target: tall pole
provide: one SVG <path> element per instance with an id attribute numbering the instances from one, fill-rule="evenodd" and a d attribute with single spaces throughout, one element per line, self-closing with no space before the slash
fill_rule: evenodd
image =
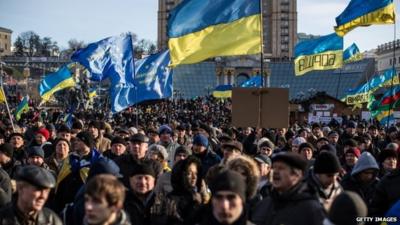
<path id="1" fill-rule="evenodd" d="M 263 6 L 263 0 L 259 0 L 260 8 L 260 39 L 261 43 L 260 60 L 260 65 L 261 87 L 264 87 L 264 45 L 263 38 L 264 40 L 263 33 L 263 9 L 262 4 Z"/>

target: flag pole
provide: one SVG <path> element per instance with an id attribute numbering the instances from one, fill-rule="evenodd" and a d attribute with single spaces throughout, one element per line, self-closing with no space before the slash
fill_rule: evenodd
<path id="1" fill-rule="evenodd" d="M 261 43 L 260 60 L 261 85 L 261 88 L 264 87 L 264 45 L 263 38 L 264 40 L 263 33 L 263 10 L 262 3 L 263 5 L 263 0 L 259 0 L 260 8 L 260 39 Z"/>
<path id="2" fill-rule="evenodd" d="M 3 84 L 3 65 L 1 61 L 0 62 L 0 84 L 1 92 L 2 90 L 5 98 L 5 103 L 8 115 L 9 116 L 13 131 L 14 133 L 15 131 L 15 129 L 12 116 L 11 115 L 8 103 L 7 98 L 4 91 Z"/>
<path id="3" fill-rule="evenodd" d="M 398 77 L 397 72 L 395 67 L 396 53 L 396 21 L 395 19 L 393 27 L 394 25 L 393 48 L 393 56 L 392 65 L 392 69 L 395 73 L 395 74 L 393 77 L 392 75 L 390 90 L 390 94 L 392 98 L 393 94 L 394 78 L 396 76 Z M 391 101 L 390 104 L 388 115 L 389 118 L 388 119 L 386 124 L 386 128 L 389 128 L 390 118 L 391 113 L 393 105 L 393 101 Z"/>

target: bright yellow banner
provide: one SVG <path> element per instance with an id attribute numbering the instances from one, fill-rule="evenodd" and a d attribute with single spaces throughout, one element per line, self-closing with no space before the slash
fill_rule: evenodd
<path id="1" fill-rule="evenodd" d="M 341 68 L 343 63 L 343 50 L 337 50 L 335 51 L 327 51 L 312 55 L 305 55 L 297 57 L 294 62 L 295 62 L 295 72 L 296 76 L 304 75 L 306 73 L 315 70 L 328 70 L 332 69 Z"/>

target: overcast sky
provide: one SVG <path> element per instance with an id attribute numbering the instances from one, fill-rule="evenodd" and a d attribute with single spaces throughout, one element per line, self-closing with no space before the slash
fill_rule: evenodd
<path id="1" fill-rule="evenodd" d="M 120 34 L 129 31 L 136 33 L 139 37 L 155 41 L 157 40 L 157 20 L 158 0 L 34 0 L 0 0 L 0 8 L 3 9 L 0 15 L 0 27 L 8 28 L 14 31 L 13 40 L 23 31 L 33 30 L 42 37 L 47 36 L 58 42 L 61 47 L 67 47 L 67 41 L 73 38 L 90 43 L 106 37 Z M 350 0 L 297 0 L 298 12 L 298 32 L 323 35 L 332 33 L 335 22 L 335 17 L 343 11 Z M 380 25 L 356 29 L 345 36 L 345 48 L 355 41 L 362 52 L 371 49 L 378 45 L 394 39 L 394 25 Z M 400 30 L 397 24 L 397 38 L 400 38 Z M 394 0 L 397 6 L 400 0 Z"/>

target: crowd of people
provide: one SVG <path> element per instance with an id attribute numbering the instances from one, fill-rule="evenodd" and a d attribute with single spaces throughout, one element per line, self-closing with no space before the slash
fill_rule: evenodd
<path id="1" fill-rule="evenodd" d="M 259 128 L 238 128 L 230 126 L 231 106 L 229 100 L 223 102 L 210 98 L 198 98 L 194 100 L 163 101 L 151 103 L 127 110 L 112 117 L 100 110 L 76 110 L 71 127 L 62 119 L 65 112 L 59 109 L 35 110 L 25 114 L 13 130 L 6 113 L 0 114 L 0 224 L 71 224 L 195 225 L 232 224 L 281 225 L 317 225 L 327 224 L 340 225 L 369 223 L 378 225 L 378 219 L 385 219 L 390 224 L 400 219 L 400 171 L 398 161 L 400 138 L 400 130 L 398 126 L 382 129 L 365 121 L 343 120 L 342 124 L 333 121 L 328 124 L 293 124 L 286 128 L 275 129 Z M 371 221 L 362 220 L 368 216 L 375 219 Z"/>

